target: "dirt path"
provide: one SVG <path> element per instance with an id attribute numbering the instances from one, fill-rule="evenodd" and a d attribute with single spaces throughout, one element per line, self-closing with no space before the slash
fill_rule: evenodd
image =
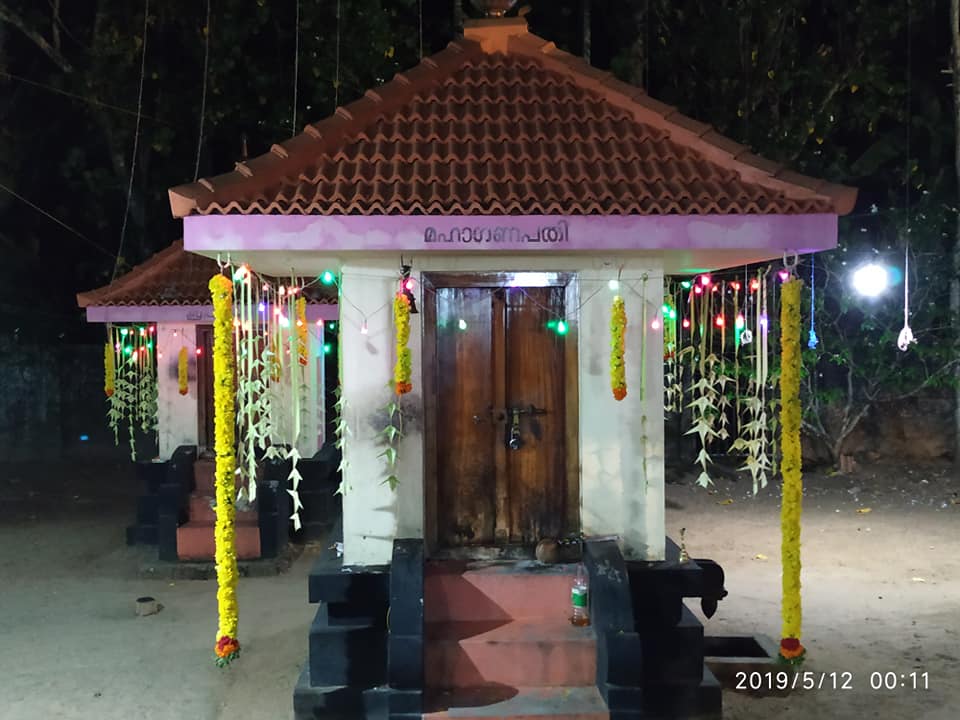
<path id="1" fill-rule="evenodd" d="M 123 546 L 123 528 L 132 516 L 132 487 L 124 469 L 90 466 L 81 470 L 50 467 L 27 476 L 24 469 L 0 468 L 0 715 L 5 720 L 127 720 L 134 717 L 155 720 L 269 720 L 290 718 L 292 688 L 306 655 L 307 631 L 314 610 L 306 601 L 306 577 L 312 558 L 304 554 L 284 576 L 240 581 L 242 659 L 227 672 L 214 668 L 210 651 L 216 628 L 215 584 L 208 582 L 136 580 L 138 554 Z M 849 478 L 809 477 L 804 530 L 804 639 L 811 655 L 805 670 L 853 674 L 854 690 L 799 691 L 787 698 L 752 698 L 725 692 L 725 719 L 758 720 L 782 716 L 846 720 L 865 718 L 953 720 L 960 712 L 960 505 L 952 504 L 960 484 L 945 468 L 926 468 L 920 471 L 889 470 L 872 479 L 870 469 Z M 668 529 L 674 537 L 685 526 L 691 555 L 714 558 L 725 567 L 730 594 L 706 628 L 713 634 L 779 633 L 779 541 L 777 501 L 773 490 L 752 501 L 744 498 L 745 485 L 722 481 L 713 494 L 685 484 L 668 486 Z M 930 691 L 868 689 L 871 671 L 906 673 L 929 672 Z M 160 614 L 142 619 L 134 616 L 134 600 L 151 594 L 165 606 Z"/>
<path id="2" fill-rule="evenodd" d="M 850 477 L 813 475 L 806 478 L 803 533 L 803 640 L 810 656 L 804 667 L 820 682 L 820 673 L 837 673 L 853 690 L 832 689 L 833 677 L 828 675 L 820 689 L 796 692 L 785 698 L 757 698 L 725 691 L 725 719 L 748 720 L 783 716 L 847 720 L 870 718 L 925 720 L 952 720 L 960 716 L 960 505 L 955 504 L 960 485 L 952 469 L 937 466 L 925 468 L 866 468 Z M 755 499 L 747 497 L 745 482 L 720 481 L 711 494 L 689 484 L 668 486 L 667 532 L 676 538 L 685 525 L 690 555 L 714 558 L 724 567 L 729 595 L 706 625 L 708 634 L 765 634 L 779 641 L 780 625 L 779 507 L 778 488 L 770 486 Z M 929 672 L 929 690 L 871 690 L 872 672 L 904 674 Z"/>

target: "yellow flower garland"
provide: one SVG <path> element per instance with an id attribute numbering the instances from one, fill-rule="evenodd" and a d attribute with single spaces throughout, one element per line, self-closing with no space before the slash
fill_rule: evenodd
<path id="1" fill-rule="evenodd" d="M 782 559 L 782 636 L 780 652 L 782 658 L 790 662 L 799 662 L 806 651 L 800 643 L 802 614 L 801 603 L 801 573 L 800 542 L 802 499 L 801 443 L 800 437 L 801 409 L 799 392 L 801 364 L 800 323 L 800 305 L 802 281 L 793 277 L 782 285 L 781 298 L 781 371 L 780 381 L 781 403 L 781 444 L 782 452 L 781 469 L 783 480 L 781 515 L 782 537 L 781 553 Z"/>
<path id="2" fill-rule="evenodd" d="M 180 350 L 178 356 L 178 386 L 179 394 L 183 395 L 187 395 L 189 391 L 188 378 L 188 354 L 187 349 L 184 345 Z"/>
<path id="3" fill-rule="evenodd" d="M 397 293 L 394 302 L 394 317 L 396 333 L 396 362 L 394 370 L 394 381 L 396 393 L 400 395 L 408 393 L 412 390 L 411 378 L 412 374 L 412 365 L 411 350 L 407 347 L 410 331 L 410 301 L 403 293 Z"/>
<path id="4" fill-rule="evenodd" d="M 231 281 L 223 275 L 215 275 L 209 283 L 214 309 L 214 328 L 213 359 L 215 424 L 216 488 L 215 554 L 218 585 L 217 595 L 219 620 L 215 650 L 218 665 L 224 666 L 239 656 L 240 648 L 237 638 L 238 616 L 236 589 L 238 572 L 237 567 L 235 533 L 235 420 L 234 359 L 232 314 L 232 301 L 233 289 Z"/>
<path id="5" fill-rule="evenodd" d="M 625 375 L 625 333 L 627 322 L 624 299 L 618 295 L 614 298 L 611 310 L 610 328 L 611 336 L 610 371 L 611 386 L 614 398 L 619 402 L 627 396 L 627 387 Z"/>
<path id="6" fill-rule="evenodd" d="M 104 387 L 105 395 L 109 398 L 115 393 L 115 348 L 110 343 L 106 343 L 104 347 L 104 360 L 105 374 Z"/>
<path id="7" fill-rule="evenodd" d="M 300 366 L 306 366 L 308 361 L 307 357 L 308 353 L 308 330 L 306 320 L 306 298 L 301 296 L 296 302 L 297 327 L 298 347 L 298 357 Z"/>

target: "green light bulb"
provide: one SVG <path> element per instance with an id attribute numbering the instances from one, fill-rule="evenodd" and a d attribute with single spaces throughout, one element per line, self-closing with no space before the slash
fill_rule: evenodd
<path id="1" fill-rule="evenodd" d="M 332 350 L 332 346 L 331 343 L 324 343 L 323 346 L 323 351 L 325 355 L 329 355 Z"/>
<path id="2" fill-rule="evenodd" d="M 324 270 L 320 277 L 320 282 L 324 285 L 328 286 L 332 285 L 335 281 L 335 276 L 333 272 L 329 270 Z"/>
<path id="3" fill-rule="evenodd" d="M 558 335 L 566 335 L 569 329 L 568 324 L 563 320 L 559 320 L 556 327 L 556 331 Z"/>
<path id="4" fill-rule="evenodd" d="M 681 287 L 684 289 L 690 289 L 691 287 L 691 282 L 686 280 L 681 282 Z"/>
<path id="5" fill-rule="evenodd" d="M 465 331 L 467 328 L 467 324 L 465 320 L 461 318 L 458 322 L 458 327 L 461 331 Z"/>

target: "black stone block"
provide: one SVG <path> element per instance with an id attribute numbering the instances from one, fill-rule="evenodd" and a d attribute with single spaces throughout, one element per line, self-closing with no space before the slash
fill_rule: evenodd
<path id="1" fill-rule="evenodd" d="M 177 529 L 179 525 L 179 516 L 161 513 L 158 519 L 158 559 L 162 561 L 167 561 L 174 562 L 178 560 L 177 549 Z"/>
<path id="2" fill-rule="evenodd" d="M 646 660 L 644 671 L 644 678 L 647 683 L 680 683 L 698 685 L 703 678 L 704 638 L 703 626 L 700 622 L 686 606 L 682 606 L 682 616 L 680 621 L 675 627 L 662 627 L 642 635 L 643 655 Z"/>
<path id="3" fill-rule="evenodd" d="M 590 608 L 591 624 L 598 630 L 633 630 L 632 601 L 629 578 L 624 560 L 617 543 L 613 541 L 587 541 L 584 561 L 589 574 L 590 586 Z"/>
<path id="4" fill-rule="evenodd" d="M 403 689 L 390 688 L 389 700 L 388 705 L 390 720 L 404 720 L 407 718 L 414 718 L 420 720 L 423 706 L 423 690 L 418 688 L 401 690 Z"/>
<path id="5" fill-rule="evenodd" d="M 669 684 L 653 684 L 648 686 L 644 698 L 644 708 L 645 716 L 664 720 L 682 720 L 688 718 L 697 718 L 697 720 L 720 720 L 722 716 L 722 694 L 720 685 L 708 668 L 703 668 L 703 679 L 700 683 L 687 685 Z"/>
<path id="6" fill-rule="evenodd" d="M 135 473 L 145 493 L 150 495 L 154 495 L 158 492 L 159 486 L 165 477 L 168 469 L 169 461 L 158 462 L 146 461 L 138 461 L 135 466 Z"/>
<path id="7" fill-rule="evenodd" d="M 392 689 L 418 689 L 423 687 L 424 681 L 424 662 L 423 658 L 424 642 L 423 636 L 407 636 L 399 635 L 391 628 L 388 641 L 388 683 Z"/>
<path id="8" fill-rule="evenodd" d="M 156 525 L 158 521 L 159 507 L 159 496 L 155 494 L 141 496 L 137 498 L 137 523 L 143 525 Z"/>
<path id="9" fill-rule="evenodd" d="M 364 626 L 343 626 L 333 627 L 315 621 L 310 630 L 309 645 L 310 683 L 315 686 L 331 685 L 370 686 L 382 684 L 386 681 L 386 633 L 383 628 Z"/>
<path id="10" fill-rule="evenodd" d="M 361 568 L 352 568 L 343 566 L 341 560 L 327 556 L 319 559 L 311 570 L 308 582 L 308 602 L 355 603 L 359 606 L 373 607 L 382 606 L 385 610 L 388 604 L 389 592 L 389 577 L 388 568 L 381 566 L 368 566 Z"/>
<path id="11" fill-rule="evenodd" d="M 309 679 L 309 670 L 305 667 L 300 675 L 293 694 L 294 720 L 367 720 L 367 713 L 365 705 L 364 688 L 358 687 L 330 686 L 311 686 Z M 380 720 L 386 715 L 385 711 L 381 717 L 370 720 Z"/>
<path id="12" fill-rule="evenodd" d="M 617 632 L 609 631 L 604 634 L 603 641 L 598 643 L 598 683 L 602 682 L 625 686 L 641 686 L 644 677 L 645 657 L 645 649 L 638 634 L 634 632 Z M 601 662 L 604 666 L 605 673 L 601 678 L 600 671 Z"/>
<path id="13" fill-rule="evenodd" d="M 643 688 L 635 686 L 622 686 L 614 684 L 608 684 L 602 689 L 601 694 L 603 694 L 612 718 L 614 712 L 640 713 L 642 711 L 643 699 Z"/>
<path id="14" fill-rule="evenodd" d="M 390 575 L 390 632 L 405 636 L 423 636 L 424 611 L 424 550 L 423 541 L 418 539 L 398 539 L 394 542 Z"/>
<path id="15" fill-rule="evenodd" d="M 609 716 L 610 720 L 650 720 L 649 716 L 644 713 L 642 709 L 637 710 L 629 709 L 625 709 L 613 710 L 612 708 L 609 712 Z"/>

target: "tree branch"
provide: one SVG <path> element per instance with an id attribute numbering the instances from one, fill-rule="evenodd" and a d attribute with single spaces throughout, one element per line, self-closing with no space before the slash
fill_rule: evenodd
<path id="1" fill-rule="evenodd" d="M 0 22 L 6 22 L 17 28 L 54 62 L 63 72 L 72 72 L 72 66 L 56 47 L 52 45 L 38 32 L 30 27 L 23 17 L 13 11 L 4 3 L 0 1 Z"/>

